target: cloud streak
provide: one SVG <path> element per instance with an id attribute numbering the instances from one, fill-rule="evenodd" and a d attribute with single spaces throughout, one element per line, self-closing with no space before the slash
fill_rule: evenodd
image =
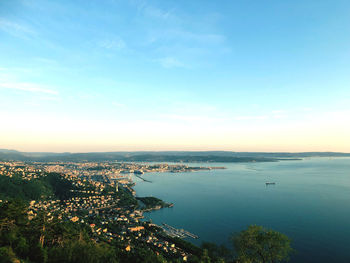
<path id="1" fill-rule="evenodd" d="M 8 20 L 2 19 L 0 19 L 0 30 L 5 32 L 13 36 L 23 38 L 28 38 L 28 37 L 36 34 L 36 32 L 30 28 L 22 24 L 13 22 Z"/>
<path id="2" fill-rule="evenodd" d="M 126 45 L 125 41 L 119 38 L 114 38 L 112 39 L 108 39 L 102 40 L 98 42 L 98 46 L 102 48 L 108 49 L 112 49 L 121 50 L 125 48 L 126 48 L 127 45 Z"/>
<path id="3" fill-rule="evenodd" d="M 162 67 L 167 68 L 183 67 L 184 69 L 185 65 L 177 59 L 173 57 L 164 57 L 157 60 L 160 64 Z"/>
<path id="4" fill-rule="evenodd" d="M 57 96 L 59 93 L 55 90 L 45 87 L 47 86 L 39 85 L 34 83 L 22 82 L 12 83 L 14 82 L 9 82 L 7 83 L 0 83 L 0 88 L 3 89 L 19 90 L 22 91 L 34 93 L 39 93 L 53 95 Z"/>
<path id="5" fill-rule="evenodd" d="M 175 15 L 174 14 L 174 10 L 165 10 L 158 7 L 154 6 L 148 4 L 147 1 L 131 1 L 131 2 L 137 9 L 137 10 L 145 16 L 151 18 L 165 21 L 168 20 L 173 20 L 177 21 L 180 19 Z"/>

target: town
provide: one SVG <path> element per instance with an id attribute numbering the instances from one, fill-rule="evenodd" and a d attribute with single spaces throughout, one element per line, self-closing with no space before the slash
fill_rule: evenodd
<path id="1" fill-rule="evenodd" d="M 41 196 L 36 200 L 29 200 L 28 219 L 33 219 L 40 213 L 44 213 L 48 221 L 53 220 L 69 221 L 90 226 L 95 242 L 109 242 L 116 240 L 124 246 L 125 251 L 132 251 L 135 245 L 143 245 L 169 258 L 176 258 L 186 261 L 190 253 L 176 244 L 176 238 L 188 236 L 198 238 L 186 231 L 188 235 L 181 234 L 172 228 L 156 225 L 151 222 L 141 221 L 144 212 L 165 207 L 172 207 L 174 204 L 168 204 L 159 199 L 152 197 L 137 198 L 134 189 L 133 175 L 140 176 L 145 173 L 156 172 L 189 172 L 214 169 L 207 167 L 191 167 L 181 164 L 171 165 L 163 163 L 157 164 L 124 163 L 112 162 L 81 162 L 77 163 L 71 162 L 52 162 L 48 163 L 34 162 L 19 162 L 9 161 L 0 163 L 0 176 L 15 177 L 25 181 L 34 182 L 42 180 L 64 180 L 65 186 L 58 189 L 56 195 Z M 218 169 L 223 167 L 214 167 Z"/>

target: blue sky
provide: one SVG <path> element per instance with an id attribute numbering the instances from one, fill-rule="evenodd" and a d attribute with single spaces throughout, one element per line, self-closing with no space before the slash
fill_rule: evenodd
<path id="1" fill-rule="evenodd" d="M 133 0 L 119 1 L 82 1 L 2 0 L 0 4 L 0 113 L 3 119 L 0 129 L 0 147 L 32 151 L 168 150 L 190 149 L 195 150 L 281 151 L 300 151 L 319 150 L 350 151 L 350 42 L 350 2 L 337 0 L 233 1 L 142 1 Z"/>

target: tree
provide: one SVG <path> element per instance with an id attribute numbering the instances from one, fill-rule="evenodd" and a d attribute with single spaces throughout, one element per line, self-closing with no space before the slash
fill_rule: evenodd
<path id="1" fill-rule="evenodd" d="M 225 262 L 225 259 L 228 260 L 232 258 L 232 254 L 231 250 L 230 250 L 223 245 L 218 246 L 217 244 L 209 242 L 203 242 L 201 245 L 201 249 L 209 251 L 208 252 L 208 254 L 212 262 L 218 263 L 219 262 Z"/>
<path id="2" fill-rule="evenodd" d="M 201 263 L 209 263 L 211 262 L 210 258 L 208 254 L 208 250 L 204 249 L 203 252 L 203 253 L 201 257 Z"/>
<path id="3" fill-rule="evenodd" d="M 17 260 L 14 253 L 11 247 L 1 247 L 0 250 L 0 262 L 4 263 L 8 263 L 19 262 L 18 258 Z"/>
<path id="4" fill-rule="evenodd" d="M 237 235 L 233 235 L 231 239 L 238 257 L 238 262 L 251 263 L 275 263 L 279 262 L 288 261 L 290 253 L 294 250 L 290 247 L 291 240 L 287 236 L 279 232 L 268 229 L 266 229 L 261 226 L 252 225 L 248 227 L 248 229 L 241 232 Z"/>

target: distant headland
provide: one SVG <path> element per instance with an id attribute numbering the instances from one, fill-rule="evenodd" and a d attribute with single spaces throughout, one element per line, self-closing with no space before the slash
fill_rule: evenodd
<path id="1" fill-rule="evenodd" d="M 0 160 L 5 161 L 11 160 L 16 161 L 93 161 L 109 161 L 132 162 L 193 162 L 206 162 L 210 163 L 221 162 L 227 163 L 240 162 L 274 162 L 282 160 L 300 160 L 301 158 L 316 157 L 350 157 L 350 153 L 332 152 L 300 152 L 296 153 L 284 152 L 244 152 L 222 151 L 143 151 L 123 152 L 119 151 L 113 152 L 99 152 L 77 153 L 71 153 L 67 152 L 63 153 L 43 152 L 22 152 L 14 150 L 0 149 Z"/>

